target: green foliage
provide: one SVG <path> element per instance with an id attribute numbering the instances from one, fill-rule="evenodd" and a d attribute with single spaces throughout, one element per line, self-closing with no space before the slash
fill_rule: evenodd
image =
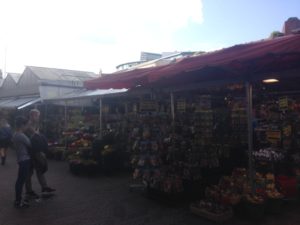
<path id="1" fill-rule="evenodd" d="M 270 39 L 271 37 L 272 39 L 278 37 L 284 36 L 285 35 L 281 32 L 277 31 L 273 31 L 270 35 Z"/>

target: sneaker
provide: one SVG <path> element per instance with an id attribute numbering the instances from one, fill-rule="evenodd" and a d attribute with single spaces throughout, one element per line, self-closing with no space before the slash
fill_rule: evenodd
<path id="1" fill-rule="evenodd" d="M 43 193 L 48 192 L 54 192 L 57 190 L 49 187 L 44 187 L 46 188 L 42 188 L 42 191 Z"/>
<path id="2" fill-rule="evenodd" d="M 40 196 L 33 191 L 30 191 L 26 193 L 26 197 L 32 199 L 38 199 L 39 197 Z"/>
<path id="3" fill-rule="evenodd" d="M 28 202 L 26 201 L 15 201 L 14 203 L 14 207 L 17 208 L 28 208 L 29 206 Z"/>

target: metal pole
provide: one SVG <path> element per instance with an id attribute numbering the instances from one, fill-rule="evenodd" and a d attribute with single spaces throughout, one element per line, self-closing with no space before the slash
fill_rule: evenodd
<path id="1" fill-rule="evenodd" d="M 102 99 L 100 96 L 99 103 L 99 133 L 101 140 L 102 138 L 102 133 L 103 135 L 102 130 L 102 124 L 103 126 L 102 121 L 102 116 L 103 118 L 102 111 Z"/>
<path id="2" fill-rule="evenodd" d="M 247 108 L 247 114 L 248 134 L 248 164 L 250 184 L 253 192 L 254 192 L 254 176 L 253 157 L 253 122 L 253 117 L 252 113 L 253 105 L 252 85 L 248 82 L 246 82 L 246 88 Z"/>
<path id="3" fill-rule="evenodd" d="M 173 92 L 170 93 L 171 101 L 171 112 L 172 120 L 174 123 L 175 117 L 175 111 L 174 100 L 174 96 Z"/>
<path id="4" fill-rule="evenodd" d="M 65 106 L 64 113 L 65 123 L 64 125 L 65 129 L 64 127 L 66 133 L 67 129 L 67 101 L 65 101 Z M 65 147 L 67 150 L 67 139 L 68 139 L 66 135 L 65 136 Z"/>
<path id="5" fill-rule="evenodd" d="M 48 106 L 46 102 L 44 105 L 44 113 L 43 126 L 44 132 L 46 135 L 47 137 L 48 135 L 47 129 L 49 127 L 47 126 L 48 124 Z"/>
<path id="6" fill-rule="evenodd" d="M 64 123 L 65 126 L 65 130 L 67 130 L 67 101 L 65 101 L 65 107 L 64 111 L 65 125 Z"/>
<path id="7" fill-rule="evenodd" d="M 125 102 L 125 116 L 129 115 L 128 114 L 128 102 Z"/>

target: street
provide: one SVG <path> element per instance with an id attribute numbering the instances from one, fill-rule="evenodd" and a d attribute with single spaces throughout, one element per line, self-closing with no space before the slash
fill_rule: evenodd
<path id="1" fill-rule="evenodd" d="M 215 224 L 191 214 L 187 205 L 176 206 L 172 207 L 160 204 L 153 200 L 146 198 L 139 193 L 129 191 L 130 177 L 130 173 L 124 173 L 111 176 L 83 177 L 79 177 L 72 175 L 69 171 L 68 164 L 63 161 L 49 161 L 49 170 L 46 175 L 49 185 L 57 189 L 56 195 L 48 199 L 44 199 L 39 202 L 31 202 L 30 208 L 24 209 L 17 209 L 13 207 L 14 193 L 14 185 L 17 173 L 17 165 L 15 157 L 11 149 L 8 155 L 6 166 L 0 166 L 0 225 L 108 225 L 184 225 Z M 286 205 L 281 215 L 267 216 L 258 224 L 267 224 L 272 225 L 286 224 L 293 225 L 300 224 L 299 208 L 299 204 Z M 224 224 L 243 224 L 245 225 L 258 223 L 239 219 L 236 217 Z M 40 188 L 34 174 L 33 179 L 33 186 L 36 192 L 40 194 Z"/>

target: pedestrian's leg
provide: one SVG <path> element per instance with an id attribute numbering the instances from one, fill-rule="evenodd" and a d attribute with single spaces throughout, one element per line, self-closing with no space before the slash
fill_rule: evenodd
<path id="1" fill-rule="evenodd" d="M 7 148 L 4 148 L 3 161 L 3 166 L 5 164 L 7 155 Z"/>
<path id="2" fill-rule="evenodd" d="M 32 163 L 30 163 L 30 165 L 27 177 L 26 178 L 25 185 L 26 193 L 30 193 L 33 192 L 31 179 L 34 171 Z"/>
<path id="3" fill-rule="evenodd" d="M 21 161 L 19 164 L 18 174 L 15 186 L 15 201 L 17 202 L 21 202 L 22 190 L 22 182 L 24 178 L 24 173 L 23 164 Z"/>
<path id="4" fill-rule="evenodd" d="M 28 175 L 30 164 L 29 160 L 24 161 L 20 162 L 19 161 L 19 165 L 18 176 L 16 181 L 15 188 L 16 199 L 15 199 L 17 203 L 20 203 L 22 199 L 22 190 L 26 179 Z"/>
<path id="5" fill-rule="evenodd" d="M 51 193 L 56 191 L 57 190 L 48 186 L 47 181 L 45 175 L 46 174 L 42 172 L 37 169 L 36 172 L 37 177 L 39 182 L 41 186 L 42 192 L 45 193 Z"/>
<path id="6" fill-rule="evenodd" d="M 42 190 L 43 190 L 43 189 L 48 187 L 46 179 L 44 173 L 43 174 L 40 170 L 36 169 L 36 172 L 37 178 L 41 186 Z"/>
<path id="7" fill-rule="evenodd" d="M 1 165 L 4 165 L 5 163 L 6 156 L 5 152 L 5 148 L 1 148 L 0 150 L 1 158 Z"/>

